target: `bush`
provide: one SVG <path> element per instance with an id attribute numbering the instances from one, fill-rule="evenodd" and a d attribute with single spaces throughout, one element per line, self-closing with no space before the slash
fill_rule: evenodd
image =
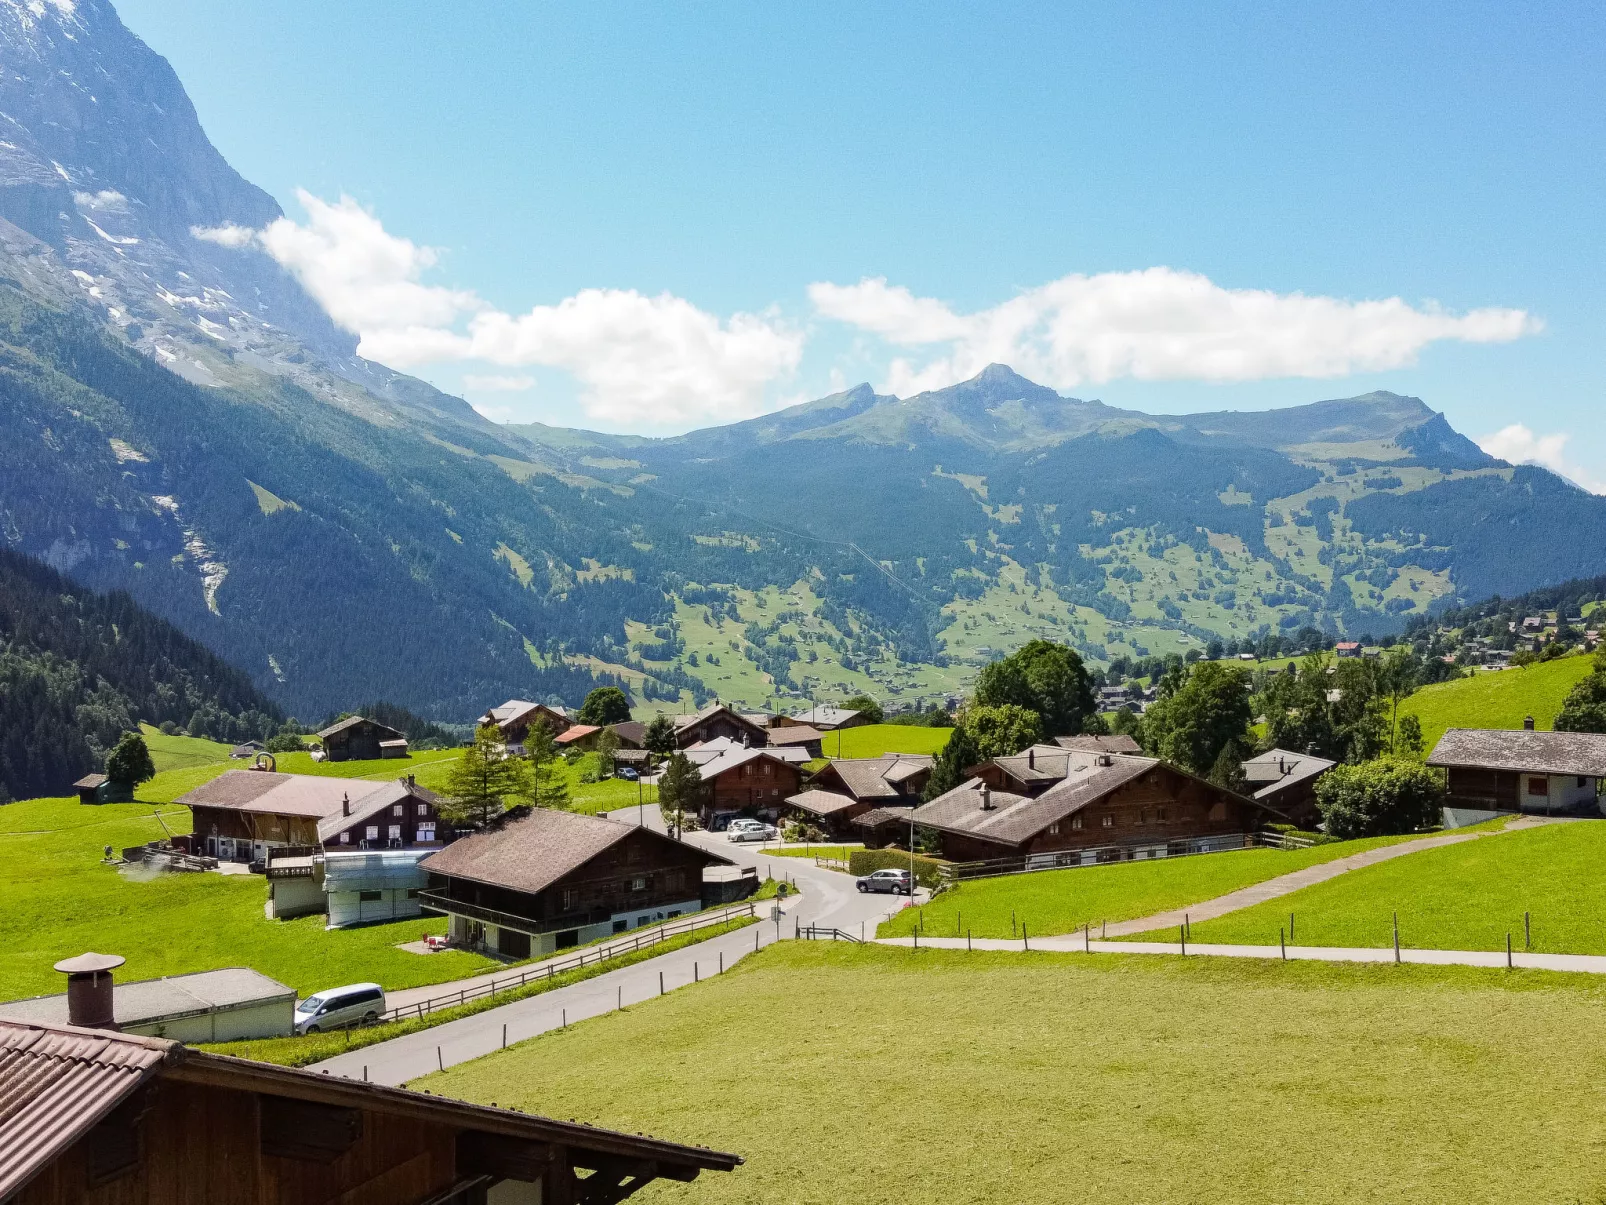
<path id="1" fill-rule="evenodd" d="M 849 872 L 856 877 L 861 877 L 881 869 L 909 869 L 910 855 L 906 852 L 890 849 L 878 850 L 858 850 L 851 853 L 849 859 Z M 940 869 L 945 863 L 940 860 L 916 855 L 914 859 L 917 885 L 935 888 L 941 881 Z"/>
<path id="2" fill-rule="evenodd" d="M 1418 762 L 1401 758 L 1386 758 L 1361 764 L 1337 766 L 1321 778 L 1316 785 L 1317 801 L 1330 836 L 1342 839 L 1410 833 L 1440 822 L 1443 790 L 1436 773 Z"/>
<path id="3" fill-rule="evenodd" d="M 307 746 L 303 738 L 299 735 L 282 732 L 270 738 L 264 745 L 266 752 L 275 753 L 301 752 L 305 750 Z"/>
<path id="4" fill-rule="evenodd" d="M 589 752 L 580 757 L 577 762 L 578 770 L 578 781 L 583 784 L 590 784 L 599 782 L 603 780 L 603 760 L 600 754 L 593 752 Z"/>

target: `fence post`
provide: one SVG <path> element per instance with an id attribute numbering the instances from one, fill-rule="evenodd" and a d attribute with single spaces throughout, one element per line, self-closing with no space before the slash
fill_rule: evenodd
<path id="1" fill-rule="evenodd" d="M 973 950 L 971 934 L 970 930 L 966 929 L 967 951 Z"/>
<path id="2" fill-rule="evenodd" d="M 561 1027 L 566 1029 L 567 1025 L 566 1012 L 566 1007 L 562 1011 L 562 1025 Z"/>
<path id="3" fill-rule="evenodd" d="M 718 973 L 723 974 L 723 952 L 719 951 Z"/>
<path id="4" fill-rule="evenodd" d="M 760 947 L 760 936 L 761 926 L 755 926 L 755 952 L 758 952 Z"/>
<path id="5" fill-rule="evenodd" d="M 1084 922 L 1084 953 L 1090 953 L 1090 924 Z"/>
<path id="6" fill-rule="evenodd" d="M 1179 925 L 1179 938 L 1182 955 L 1186 956 L 1186 942 L 1187 938 L 1186 925 Z"/>
<path id="7" fill-rule="evenodd" d="M 1506 936 L 1507 970 L 1513 969 L 1512 942 L 1509 931 Z"/>
<path id="8" fill-rule="evenodd" d="M 507 1045 L 507 1025 L 505 1022 L 502 1027 L 502 1048 L 505 1049 Z"/>
<path id="9" fill-rule="evenodd" d="M 659 973 L 660 985 L 660 995 L 665 994 L 664 981 L 664 975 L 661 969 Z"/>
<path id="10" fill-rule="evenodd" d="M 1281 956 L 1282 960 L 1287 961 L 1286 944 L 1286 934 L 1284 929 L 1280 926 L 1279 935 Z"/>
<path id="11" fill-rule="evenodd" d="M 1530 913 L 1525 910 L 1524 917 L 1525 941 L 1525 950 L 1531 949 L 1531 928 Z"/>
<path id="12" fill-rule="evenodd" d="M 1184 917 L 1184 927 L 1187 935 L 1191 937 L 1191 919 L 1188 913 L 1185 912 Z"/>
<path id="13" fill-rule="evenodd" d="M 700 971 L 698 962 L 694 960 L 694 983 L 700 982 Z"/>
<path id="14" fill-rule="evenodd" d="M 1012 938 L 1017 935 L 1017 926 L 1016 913 L 1014 909 L 1012 909 L 1011 932 Z"/>
<path id="15" fill-rule="evenodd" d="M 618 1010 L 622 1010 L 622 985 L 617 987 L 617 996 L 616 1007 Z"/>
<path id="16" fill-rule="evenodd" d="M 1021 928 L 1021 935 L 1023 943 L 1023 950 L 1029 950 L 1029 944 L 1028 940 L 1027 927 L 1023 920 Z"/>
<path id="17" fill-rule="evenodd" d="M 1399 930 L 1398 926 L 1397 911 L 1393 912 L 1393 934 L 1395 958 L 1396 964 L 1400 963 L 1401 959 L 1400 954 Z"/>
<path id="18" fill-rule="evenodd" d="M 1288 940 L 1292 943 L 1295 939 L 1295 915 L 1292 911 L 1289 916 L 1288 933 Z"/>
<path id="19" fill-rule="evenodd" d="M 442 1071 L 444 1070 L 444 1066 L 442 1053 L 440 1045 L 437 1045 L 437 1053 L 438 1069 Z"/>
<path id="20" fill-rule="evenodd" d="M 1101 921 L 1101 940 L 1107 940 L 1107 921 Z"/>

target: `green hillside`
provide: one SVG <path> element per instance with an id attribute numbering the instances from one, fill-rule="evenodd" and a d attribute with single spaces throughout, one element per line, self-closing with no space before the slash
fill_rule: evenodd
<path id="1" fill-rule="evenodd" d="M 1525 716 L 1533 716 L 1538 730 L 1550 730 L 1569 690 L 1592 671 L 1592 657 L 1576 654 L 1548 662 L 1498 671 L 1475 670 L 1470 677 L 1423 687 L 1401 704 L 1400 712 L 1417 716 L 1422 724 L 1425 746 L 1428 750 L 1450 727 L 1508 729 L 1522 729 Z"/>

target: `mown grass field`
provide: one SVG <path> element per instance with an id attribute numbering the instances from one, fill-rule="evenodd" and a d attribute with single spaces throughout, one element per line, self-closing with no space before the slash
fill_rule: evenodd
<path id="1" fill-rule="evenodd" d="M 228 762 L 232 746 L 221 742 L 180 735 L 166 735 L 151 725 L 141 724 L 140 729 L 158 772 Z"/>
<path id="2" fill-rule="evenodd" d="M 420 956 L 396 949 L 395 945 L 444 930 L 444 919 L 406 921 L 334 932 L 325 931 L 321 915 L 277 922 L 264 918 L 265 886 L 261 877 L 174 873 L 134 882 L 101 862 L 103 847 L 124 848 L 173 833 L 190 831 L 189 809 L 165 806 L 156 820 L 150 803 L 86 806 L 71 798 L 24 801 L 0 808 L 0 1000 L 65 990 L 53 962 L 91 949 L 127 957 L 121 979 L 140 979 L 229 966 L 250 966 L 303 992 L 370 979 L 391 988 L 418 986 L 474 974 L 496 965 L 491 960 L 461 952 Z"/>
<path id="3" fill-rule="evenodd" d="M 1009 938 L 1017 936 L 1022 922 L 1030 934 L 1046 936 L 1074 932 L 1083 926 L 1134 919 L 1205 900 L 1285 874 L 1382 845 L 1407 841 L 1410 837 L 1385 837 L 1320 845 L 1304 850 L 1257 849 L 1029 873 L 967 882 L 945 892 L 920 909 L 904 909 L 879 927 L 879 936 L 908 936 L 918 923 L 931 936 L 962 936 L 967 929 L 976 937 Z"/>
<path id="4" fill-rule="evenodd" d="M 1531 913 L 1533 950 L 1551 953 L 1606 954 L 1606 822 L 1576 821 L 1481 837 L 1466 843 L 1429 850 L 1353 872 L 1275 900 L 1192 926 L 1192 941 L 1274 944 L 1291 911 L 1295 914 L 1295 936 L 1299 945 L 1384 948 L 1392 945 L 1392 916 L 1397 910 L 1403 947 L 1502 951 L 1509 932 L 1518 951 L 1524 948 L 1524 911 Z M 1149 940 L 1168 940 L 1170 935 L 1152 934 Z"/>
<path id="5" fill-rule="evenodd" d="M 1451 727 L 1505 729 L 1521 729 L 1526 715 L 1534 715 L 1539 730 L 1550 730 L 1569 690 L 1592 671 L 1593 662 L 1590 656 L 1575 655 L 1522 668 L 1497 671 L 1475 671 L 1473 676 L 1422 688 L 1400 704 L 1400 715 L 1413 714 L 1421 721 L 1426 751 Z"/>
<path id="6" fill-rule="evenodd" d="M 889 753 L 936 754 L 945 746 L 952 732 L 951 728 L 936 728 L 907 725 L 881 724 L 857 727 L 824 734 L 822 751 L 827 758 L 862 758 L 877 757 Z"/>
<path id="7" fill-rule="evenodd" d="M 731 1174 L 705 1173 L 694 1185 L 654 1184 L 634 1198 L 646 1202 L 1094 1203 L 1346 1202 L 1595 1202 L 1606 1189 L 1606 1114 L 1598 1107 L 1606 1063 L 1606 986 L 1592 977 L 1487 970 L 1165 958 L 925 951 L 785 942 L 748 959 L 723 976 L 414 1082 L 433 1092 L 734 1151 L 748 1162 Z M 763 1017 L 761 1053 L 730 1035 L 747 1032 Z"/>

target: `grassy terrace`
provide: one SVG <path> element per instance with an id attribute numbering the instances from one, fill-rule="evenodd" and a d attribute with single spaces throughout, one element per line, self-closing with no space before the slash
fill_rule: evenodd
<path id="1" fill-rule="evenodd" d="M 823 734 L 822 751 L 826 757 L 861 758 L 875 757 L 890 753 L 935 754 L 945 746 L 952 732 L 950 728 L 935 728 L 906 725 L 881 724 L 864 726 Z"/>
<path id="2" fill-rule="evenodd" d="M 1415 714 L 1421 722 L 1428 751 L 1449 727 L 1507 729 L 1521 729 L 1525 715 L 1534 715 L 1538 729 L 1550 730 L 1569 690 L 1592 671 L 1592 657 L 1575 655 L 1522 668 L 1491 672 L 1478 670 L 1471 677 L 1422 688 L 1400 705 L 1401 714 Z"/>
<path id="3" fill-rule="evenodd" d="M 1533 950 L 1555 953 L 1606 954 L 1606 882 L 1600 871 L 1606 860 L 1606 823 L 1573 822 L 1484 837 L 1473 842 L 1431 850 L 1353 872 L 1273 901 L 1192 926 L 1193 941 L 1273 944 L 1293 911 L 1298 944 L 1355 947 L 1387 947 L 1392 944 L 1392 913 L 1398 911 L 1402 945 L 1419 948 L 1502 950 L 1509 932 L 1518 951 L 1524 947 L 1523 912 L 1532 914 Z M 1150 939 L 1171 940 L 1170 934 L 1153 934 Z"/>
<path id="4" fill-rule="evenodd" d="M 956 936 L 968 929 L 974 936 L 1008 938 L 1018 934 L 1013 926 L 1024 921 L 1030 933 L 1044 936 L 1073 932 L 1083 925 L 1134 919 L 1209 899 L 1313 865 L 1411 838 L 1389 837 L 1325 844 L 1302 850 L 1257 849 L 1049 871 L 971 881 L 945 892 L 921 909 L 906 909 L 879 926 L 879 936 L 907 936 L 919 921 L 931 936 Z"/>
<path id="5" fill-rule="evenodd" d="M 1606 987 L 1590 977 L 1468 969 L 925 951 L 786 942 L 745 960 L 726 975 L 415 1082 L 429 1091 L 740 1152 L 748 1163 L 727 1176 L 707 1173 L 692 1186 L 653 1184 L 639 1200 L 718 1202 L 1170 1202 L 1402 1201 L 1433 1203 L 1600 1200 L 1606 1119 L 1596 1105 L 1606 1068 Z M 730 1041 L 761 1016 L 766 1030 L 758 1080 L 751 1043 Z"/>
<path id="6" fill-rule="evenodd" d="M 492 960 L 461 952 L 421 956 L 395 949 L 396 944 L 445 930 L 439 917 L 327 933 L 322 916 L 275 922 L 264 917 L 265 887 L 260 877 L 173 873 L 135 882 L 100 861 L 104 845 L 115 850 L 190 829 L 189 809 L 141 803 L 85 807 L 72 798 L 24 801 L 0 808 L 0 999 L 63 991 L 62 977 L 50 968 L 56 960 L 91 949 L 122 954 L 129 960 L 121 978 L 140 979 L 229 966 L 248 965 L 305 993 L 337 983 L 371 980 L 396 988 L 436 983 L 493 968 Z M 159 778 L 193 773 L 194 769 L 171 771 Z M 169 794 L 163 783 L 154 793 Z"/>

